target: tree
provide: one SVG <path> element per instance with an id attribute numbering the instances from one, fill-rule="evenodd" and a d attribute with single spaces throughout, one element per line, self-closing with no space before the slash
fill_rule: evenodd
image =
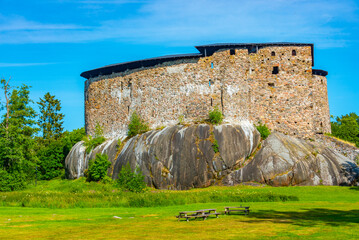
<path id="1" fill-rule="evenodd" d="M 142 119 L 139 116 L 136 112 L 133 112 L 131 116 L 129 125 L 128 126 L 128 136 L 131 137 L 135 136 L 135 135 L 143 133 L 149 131 L 149 127 L 147 123 Z"/>
<path id="2" fill-rule="evenodd" d="M 5 127 L 7 130 L 8 126 L 9 112 L 9 91 L 11 88 L 9 84 L 10 80 L 10 77 L 8 81 L 4 80 L 6 79 L 1 79 L 2 88 L 4 91 L 4 95 L 6 102 L 6 110 Z"/>
<path id="3" fill-rule="evenodd" d="M 7 101 L 6 109 L 6 113 L 3 117 L 0 127 L 0 167 L 2 171 L 2 174 L 7 181 L 0 181 L 0 189 L 4 189 L 4 184 L 11 182 L 13 187 L 9 190 L 14 190 L 18 188 L 24 187 L 25 182 L 33 177 L 37 158 L 34 149 L 35 142 L 34 137 L 38 129 L 35 126 L 36 120 L 35 122 L 36 113 L 30 105 L 32 102 L 29 97 L 29 87 L 25 85 L 13 90 L 10 95 L 8 95 L 9 81 L 1 81 Z"/>
<path id="4" fill-rule="evenodd" d="M 351 142 L 356 143 L 357 146 L 359 146 L 359 117 L 358 115 L 354 113 L 350 113 L 336 118 L 336 121 L 331 122 L 332 134 L 334 136 L 347 141 Z"/>
<path id="5" fill-rule="evenodd" d="M 41 97 L 39 102 L 37 102 L 39 106 L 40 111 L 40 115 L 38 123 L 42 131 L 44 141 L 45 140 L 58 139 L 62 135 L 63 129 L 63 122 L 64 114 L 60 113 L 61 109 L 61 102 L 48 92 L 45 94 L 43 100 Z"/>
<path id="6" fill-rule="evenodd" d="M 64 168 L 65 159 L 68 154 L 73 146 L 82 139 L 85 135 L 85 128 L 77 129 L 70 132 L 66 131 L 62 134 L 61 138 L 54 140 L 48 141 L 45 145 L 43 141 L 39 140 L 40 146 L 37 151 L 37 155 L 40 161 L 39 164 L 39 170 L 41 174 L 39 177 L 40 179 L 49 180 L 60 176 L 65 173 Z"/>

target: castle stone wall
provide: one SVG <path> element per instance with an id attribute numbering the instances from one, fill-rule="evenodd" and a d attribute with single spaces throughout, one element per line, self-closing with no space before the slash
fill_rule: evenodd
<path id="1" fill-rule="evenodd" d="M 208 113 L 214 106 L 218 106 L 223 112 L 226 121 L 234 123 L 244 120 L 249 120 L 256 124 L 259 120 L 268 125 L 270 129 L 293 135 L 304 137 L 309 137 L 316 133 L 330 132 L 329 108 L 328 104 L 326 78 L 312 74 L 312 55 L 310 46 L 274 46 L 260 48 L 256 53 L 248 54 L 248 49 L 236 49 L 235 54 L 231 55 L 228 49 L 219 50 L 209 57 L 198 57 L 198 59 L 185 59 L 163 63 L 154 67 L 138 69 L 100 77 L 92 78 L 86 81 L 85 92 L 85 111 L 86 129 L 88 134 L 93 134 L 97 122 L 102 126 L 107 137 L 125 135 L 131 114 L 135 111 L 154 128 L 162 126 L 177 124 L 181 114 L 186 122 L 201 121 L 208 117 Z M 278 74 L 272 74 L 274 67 L 278 67 Z M 296 56 L 292 56 L 292 50 L 296 50 Z"/>

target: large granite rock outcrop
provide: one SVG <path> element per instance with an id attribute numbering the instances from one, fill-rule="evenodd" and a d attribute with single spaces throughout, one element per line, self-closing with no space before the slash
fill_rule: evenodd
<path id="1" fill-rule="evenodd" d="M 123 166 L 129 162 L 133 170 L 138 166 L 145 175 L 145 179 L 148 185 L 163 189 L 187 189 L 195 187 L 204 187 L 212 185 L 219 182 L 222 178 L 230 173 L 235 169 L 243 165 L 246 160 L 254 151 L 257 147 L 260 141 L 260 136 L 257 130 L 246 121 L 239 125 L 226 125 L 214 126 L 205 124 L 193 125 L 188 127 L 179 125 L 165 128 L 161 130 L 154 130 L 134 137 L 128 140 L 120 151 L 116 139 L 109 140 L 94 149 L 90 154 L 86 154 L 84 150 L 83 142 L 76 144 L 67 157 L 65 161 L 67 176 L 71 179 L 77 178 L 83 175 L 84 170 L 87 168 L 89 159 L 94 159 L 96 153 L 106 153 L 112 163 L 109 173 L 115 180 Z M 215 152 L 216 145 L 218 145 L 219 152 Z"/>
<path id="2" fill-rule="evenodd" d="M 112 164 L 108 171 L 109 176 L 116 180 L 122 167 L 129 163 L 132 169 L 139 167 L 145 175 L 145 180 L 149 186 L 162 189 L 187 189 L 197 187 L 204 187 L 216 184 L 231 185 L 247 182 L 257 182 L 275 186 L 304 185 L 348 185 L 357 184 L 359 177 L 359 168 L 353 161 L 320 143 L 296 138 L 279 133 L 274 133 L 262 142 L 262 147 L 253 157 L 249 157 L 258 147 L 260 140 L 260 136 L 257 130 L 247 121 L 240 125 L 225 125 L 215 126 L 204 124 L 188 126 L 178 126 L 167 127 L 161 130 L 154 130 L 134 137 L 126 141 L 123 146 L 119 147 L 117 139 L 110 139 L 94 149 L 90 154 L 86 154 L 85 148 L 82 142 L 77 143 L 70 152 L 65 161 L 67 177 L 73 179 L 84 176 L 84 172 L 88 167 L 89 160 L 94 158 L 97 153 L 107 154 Z M 214 152 L 217 145 L 218 151 Z"/>
<path id="3" fill-rule="evenodd" d="M 245 166 L 227 175 L 223 180 L 223 185 L 232 185 L 244 182 L 253 181 L 268 184 L 274 186 L 303 185 L 348 185 L 355 184 L 359 175 L 359 168 L 353 161 L 325 146 L 321 144 L 288 136 L 280 133 L 274 133 L 265 140 L 262 147 L 251 161 Z"/>

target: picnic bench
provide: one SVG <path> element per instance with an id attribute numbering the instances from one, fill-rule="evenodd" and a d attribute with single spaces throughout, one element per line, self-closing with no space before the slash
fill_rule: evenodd
<path id="1" fill-rule="evenodd" d="M 245 215 L 248 215 L 250 211 L 249 208 L 251 207 L 247 206 L 249 207 L 242 206 L 238 206 L 240 207 L 225 207 L 225 211 L 224 213 L 229 215 L 232 212 L 244 212 Z"/>
<path id="2" fill-rule="evenodd" d="M 218 219 L 218 215 L 220 215 L 221 214 L 217 212 L 216 209 L 201 209 L 203 210 L 191 211 L 187 211 L 179 212 L 179 215 L 175 217 L 179 218 L 178 219 L 178 222 L 181 218 L 185 218 L 187 222 L 190 218 L 194 218 L 194 219 L 198 218 L 202 218 L 205 220 L 210 216 L 216 216 Z"/>

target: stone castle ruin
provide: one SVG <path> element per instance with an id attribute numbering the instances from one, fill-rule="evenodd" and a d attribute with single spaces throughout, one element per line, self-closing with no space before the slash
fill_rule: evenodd
<path id="1" fill-rule="evenodd" d="M 326 71 L 313 69 L 314 61 L 313 44 L 297 43 L 260 43 L 256 44 L 217 44 L 197 46 L 199 53 L 160 57 L 111 65 L 85 72 L 80 75 L 87 78 L 85 86 L 85 117 L 87 134 L 93 135 L 97 124 L 102 126 L 107 140 L 87 153 L 83 140 L 76 144 L 69 153 L 65 161 L 67 179 L 74 179 L 84 176 L 89 164 L 98 153 L 107 155 L 111 165 L 107 174 L 113 179 L 117 179 L 123 166 L 129 163 L 132 169 L 139 167 L 144 175 L 147 185 L 161 189 L 186 189 L 216 185 L 231 185 L 252 182 L 277 186 L 302 185 L 351 185 L 359 183 L 359 168 L 355 162 L 359 152 L 357 148 L 322 134 L 331 132 L 327 91 Z M 154 130 L 125 139 L 131 115 L 136 111 Z M 208 112 L 216 106 L 224 113 L 226 124 L 214 125 L 202 122 L 208 117 Z M 260 134 L 254 126 L 258 122 L 264 123 L 274 132 L 265 140 L 261 140 Z M 178 124 L 181 118 L 187 124 Z"/>
<path id="2" fill-rule="evenodd" d="M 106 137 L 126 136 L 131 114 L 135 111 L 153 128 L 177 124 L 180 117 L 186 122 L 194 122 L 208 118 L 208 112 L 216 106 L 223 112 L 226 122 L 233 123 L 248 120 L 253 123 L 261 122 L 266 124 L 270 129 L 294 136 L 309 137 L 319 133 L 330 133 L 330 119 L 327 92 L 326 71 L 313 69 L 314 63 L 313 44 L 301 43 L 259 43 L 247 44 L 227 43 L 196 46 L 199 53 L 166 56 L 110 65 L 84 72 L 80 75 L 87 79 L 85 86 L 85 116 L 86 130 L 88 134 L 93 134 L 97 123 L 102 126 Z"/>

